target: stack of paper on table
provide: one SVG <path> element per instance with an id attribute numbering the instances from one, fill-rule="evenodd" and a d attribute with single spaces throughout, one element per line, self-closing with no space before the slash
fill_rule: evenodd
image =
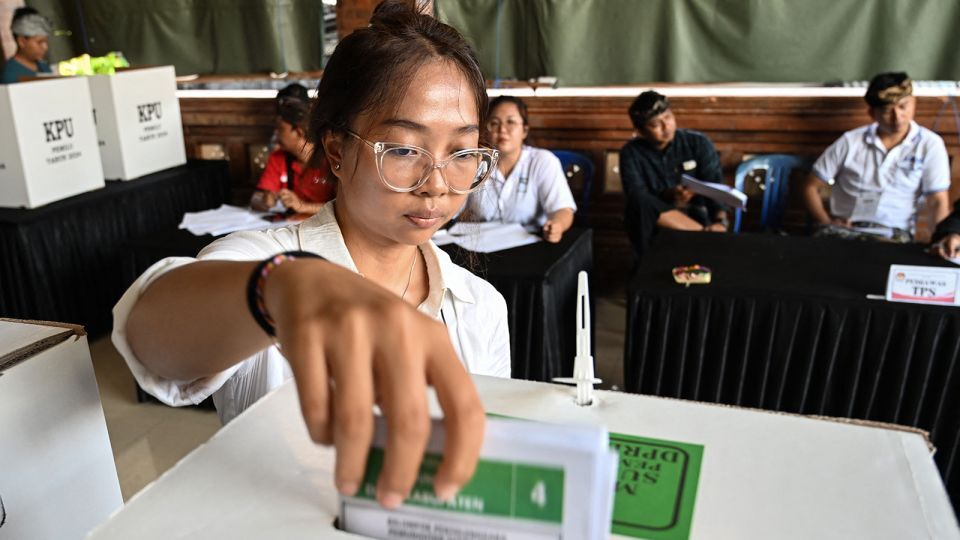
<path id="1" fill-rule="evenodd" d="M 576 407 L 571 387 L 479 376 L 474 378 L 486 409 L 493 414 L 565 424 L 606 426 L 612 445 L 620 454 L 612 523 L 613 537 L 665 539 L 878 538 L 960 538 L 960 530 L 924 436 L 914 432 L 599 390 L 591 407 Z M 302 420 L 293 383 L 287 383 L 245 412 L 130 502 L 92 534 L 92 538 L 358 538 L 333 528 L 341 506 L 333 482 L 334 452 L 311 443 Z"/>
<path id="2" fill-rule="evenodd" d="M 522 225 L 514 223 L 486 222 L 458 222 L 448 229 L 438 231 L 432 239 L 437 245 L 456 244 L 467 250 L 480 253 L 490 253 L 539 242 L 541 238 L 527 231 Z"/>
<path id="3" fill-rule="evenodd" d="M 721 183 L 707 182 L 699 180 L 684 173 L 681 177 L 681 183 L 695 193 L 711 199 L 734 209 L 742 209 L 746 208 L 747 202 L 747 196 L 742 192 L 732 187 Z"/>
<path id="4" fill-rule="evenodd" d="M 185 229 L 195 235 L 200 236 L 207 234 L 217 236 L 237 231 L 248 230 L 262 230 L 282 227 L 292 224 L 288 221 L 270 222 L 263 219 L 270 213 L 253 211 L 248 208 L 222 205 L 216 209 L 185 214 L 179 226 L 180 229 Z"/>

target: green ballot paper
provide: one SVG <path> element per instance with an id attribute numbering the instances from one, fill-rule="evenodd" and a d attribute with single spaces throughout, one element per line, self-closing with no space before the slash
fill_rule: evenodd
<path id="1" fill-rule="evenodd" d="M 386 440 L 385 421 L 378 417 L 375 439 L 369 455 L 364 480 L 355 497 L 341 497 L 340 524 L 344 530 L 377 538 L 449 539 L 462 538 L 485 538 L 511 540 L 574 538 L 603 538 L 608 537 L 618 455 L 610 450 L 606 429 L 589 426 L 570 426 L 497 418 L 489 418 L 480 460 L 473 478 L 452 501 L 442 502 L 433 493 L 433 479 L 440 462 L 444 431 L 441 421 L 434 421 L 431 439 L 415 485 L 405 503 L 394 512 L 381 508 L 375 500 L 377 478 L 383 464 L 383 446 Z"/>

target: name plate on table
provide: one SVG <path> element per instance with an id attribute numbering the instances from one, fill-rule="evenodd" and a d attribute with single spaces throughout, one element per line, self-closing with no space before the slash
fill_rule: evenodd
<path id="1" fill-rule="evenodd" d="M 916 303 L 953 306 L 960 305 L 960 294 L 958 294 L 958 284 L 960 284 L 960 269 L 939 267 L 914 266 L 904 265 L 891 265 L 887 285 L 886 297 L 888 301 Z"/>

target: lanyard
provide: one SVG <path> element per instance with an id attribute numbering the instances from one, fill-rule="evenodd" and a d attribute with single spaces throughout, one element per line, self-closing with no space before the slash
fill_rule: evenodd
<path id="1" fill-rule="evenodd" d="M 498 219 L 502 224 L 504 221 L 504 212 L 503 193 L 506 188 L 506 184 L 509 178 L 504 179 L 503 187 L 496 187 L 496 182 L 494 182 L 494 188 L 497 192 L 497 213 Z M 519 180 L 518 178 L 517 194 L 526 194 L 528 189 L 530 171 L 532 167 L 532 163 L 528 163 L 525 171 L 521 173 Z M 515 200 L 514 205 L 515 207 L 516 202 Z"/>

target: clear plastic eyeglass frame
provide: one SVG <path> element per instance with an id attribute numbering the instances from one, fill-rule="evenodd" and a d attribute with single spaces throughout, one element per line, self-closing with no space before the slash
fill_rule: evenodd
<path id="1" fill-rule="evenodd" d="M 423 148 L 413 145 L 385 142 L 376 142 L 370 141 L 349 130 L 344 130 L 348 134 L 361 141 L 373 149 L 377 166 L 378 173 L 383 184 L 392 191 L 403 193 L 414 191 L 423 186 L 433 171 L 439 169 L 444 183 L 451 192 L 458 194 L 466 194 L 476 191 L 490 175 L 496 166 L 499 156 L 499 152 L 493 149 L 485 148 L 476 148 L 460 150 L 450 155 L 446 160 L 438 161 L 433 154 Z M 421 153 L 430 159 L 430 165 L 426 167 L 420 179 L 413 185 L 409 187 L 398 187 L 390 183 L 383 171 L 383 157 L 389 150 L 410 149 Z M 489 159 L 489 163 L 484 162 L 487 166 L 485 170 L 480 167 L 474 183 L 466 190 L 456 188 L 447 180 L 444 168 L 458 157 L 477 153 Z"/>

